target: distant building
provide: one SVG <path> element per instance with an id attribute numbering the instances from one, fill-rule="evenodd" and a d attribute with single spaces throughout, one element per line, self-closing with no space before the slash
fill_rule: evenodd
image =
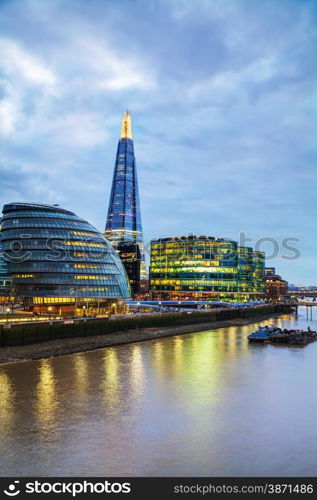
<path id="1" fill-rule="evenodd" d="M 130 290 L 125 270 L 119 257 L 113 248 L 95 228 L 72 212 L 55 206 L 26 203 L 11 203 L 4 206 L 2 222 L 1 240 L 7 264 L 7 272 L 10 277 L 15 296 L 27 307 L 39 312 L 51 311 L 62 314 L 95 314 L 103 312 L 124 312 L 123 299 L 130 297 Z"/>
<path id="2" fill-rule="evenodd" d="M 274 267 L 266 267 L 265 270 L 265 296 L 267 300 L 274 301 L 278 300 L 288 292 L 288 285 L 287 281 L 283 280 L 280 275 L 277 275 Z"/>
<path id="3" fill-rule="evenodd" d="M 251 290 L 253 282 L 253 249 L 250 247 L 243 247 L 237 246 L 237 255 L 238 259 L 237 266 L 237 283 L 238 291 L 247 293 Z"/>
<path id="4" fill-rule="evenodd" d="M 148 300 L 150 299 L 149 286 L 149 280 L 140 280 L 138 292 L 136 294 L 135 292 L 134 299 L 137 300 Z"/>
<path id="5" fill-rule="evenodd" d="M 200 236 L 184 236 L 152 240 L 151 245 L 150 282 L 150 292 L 153 300 L 214 300 L 242 302 L 252 300 L 263 300 L 265 290 L 264 271 L 265 261 L 263 252 L 254 252 L 250 247 L 239 247 L 237 242 L 214 237 Z"/>
<path id="6" fill-rule="evenodd" d="M 276 275 L 275 268 L 276 267 L 265 267 L 265 274 L 266 278 L 268 276 L 272 276 Z"/>
<path id="7" fill-rule="evenodd" d="M 288 287 L 289 290 L 292 291 L 306 291 L 306 287 L 305 287 L 302 285 L 289 284 Z M 314 288 L 316 288 L 315 286 Z"/>
<path id="8" fill-rule="evenodd" d="M 252 285 L 255 293 L 260 293 L 264 298 L 265 290 L 265 253 L 260 251 L 253 251 L 253 281 Z"/>
<path id="9" fill-rule="evenodd" d="M 118 145 L 113 179 L 108 212 L 105 233 L 106 238 L 118 252 L 126 269 L 132 288 L 133 292 L 138 291 L 140 279 L 146 279 L 146 273 L 142 227 L 136 166 L 132 134 L 131 119 L 130 112 L 125 112 L 123 118 L 120 139 Z M 136 259 L 140 261 L 138 265 Z"/>
<path id="10" fill-rule="evenodd" d="M 120 257 L 127 273 L 130 282 L 131 292 L 133 296 L 139 291 L 140 287 L 140 278 L 141 258 L 141 254 L 139 246 L 137 243 L 129 241 L 121 241 L 117 243 L 116 250 Z"/>

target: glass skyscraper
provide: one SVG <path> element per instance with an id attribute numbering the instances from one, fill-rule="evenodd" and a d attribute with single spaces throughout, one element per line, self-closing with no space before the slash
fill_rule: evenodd
<path id="1" fill-rule="evenodd" d="M 146 273 L 142 227 L 139 196 L 134 148 L 132 135 L 131 114 L 127 111 L 123 116 L 120 139 L 118 145 L 110 199 L 105 232 L 105 236 L 121 256 L 120 248 L 123 242 L 128 242 L 134 244 L 136 251 L 134 257 L 129 256 L 129 261 L 131 264 L 131 258 L 135 260 L 140 260 L 140 274 L 139 279 L 146 279 Z M 126 265 L 124 255 L 122 255 L 122 260 L 126 268 L 128 275 L 131 265 Z M 130 280 L 135 283 L 136 277 L 129 276 Z"/>

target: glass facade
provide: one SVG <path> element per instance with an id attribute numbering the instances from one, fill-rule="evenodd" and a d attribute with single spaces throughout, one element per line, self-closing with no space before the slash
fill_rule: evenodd
<path id="1" fill-rule="evenodd" d="M 239 301 L 261 298 L 264 291 L 264 254 L 260 252 L 253 252 L 252 248 L 244 247 L 239 247 L 237 242 L 212 237 L 200 236 L 186 236 L 153 240 L 151 244 L 150 288 L 153 299 L 161 300 L 194 299 L 234 300 Z"/>
<path id="2" fill-rule="evenodd" d="M 105 232 L 105 236 L 116 250 L 120 242 L 129 242 L 138 245 L 140 257 L 140 278 L 145 280 L 146 274 L 141 217 L 138 186 L 137 175 L 131 124 L 131 116 L 129 112 L 125 112 L 122 123 L 121 136 L 118 145 L 114 173 L 111 192 L 108 212 Z M 129 276 L 129 266 L 125 266 L 127 271 Z"/>
<path id="3" fill-rule="evenodd" d="M 4 206 L 3 211 L 1 238 L 4 256 L 15 293 L 28 304 L 47 303 L 74 303 L 78 299 L 94 301 L 121 300 L 130 296 L 130 289 L 125 270 L 119 257 L 113 248 L 99 232 L 87 222 L 71 212 L 56 206 L 32 204 L 12 203 Z"/>
<path id="4" fill-rule="evenodd" d="M 239 292 L 253 292 L 253 249 L 250 247 L 242 247 L 238 246 L 238 274 Z"/>
<path id="5" fill-rule="evenodd" d="M 254 291 L 257 293 L 264 294 L 265 292 L 265 256 L 264 252 L 257 251 L 253 251 L 253 279 Z"/>
<path id="6" fill-rule="evenodd" d="M 1 298 L 4 299 L 9 296 L 10 288 L 10 278 L 8 274 L 7 264 L 4 258 L 3 250 L 2 246 L 1 237 L 1 221 L 0 224 L 0 301 L 2 302 Z"/>

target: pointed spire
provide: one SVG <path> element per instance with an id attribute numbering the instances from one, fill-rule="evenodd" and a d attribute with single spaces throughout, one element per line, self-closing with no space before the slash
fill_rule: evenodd
<path id="1" fill-rule="evenodd" d="M 131 117 L 131 113 L 128 111 L 126 111 L 123 116 L 120 139 L 132 139 L 132 134 Z"/>

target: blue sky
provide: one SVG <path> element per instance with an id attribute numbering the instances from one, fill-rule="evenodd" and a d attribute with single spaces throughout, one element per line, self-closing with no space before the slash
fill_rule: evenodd
<path id="1" fill-rule="evenodd" d="M 316 284 L 316 174 L 317 3 L 313 0 L 99 0 L 0 0 L 0 78 L 1 204 L 13 201 L 31 201 L 55 203 L 74 211 L 100 229 L 104 230 L 117 143 L 122 114 L 128 107 L 132 114 L 145 240 L 189 233 L 239 238 L 241 232 L 251 238 L 250 246 L 261 238 L 271 238 L 281 246 L 284 238 L 295 238 L 300 257 L 294 260 L 284 259 L 291 253 L 280 248 L 279 256 L 269 262 L 291 283 Z M 262 243 L 261 249 L 271 253 L 272 243 Z"/>

